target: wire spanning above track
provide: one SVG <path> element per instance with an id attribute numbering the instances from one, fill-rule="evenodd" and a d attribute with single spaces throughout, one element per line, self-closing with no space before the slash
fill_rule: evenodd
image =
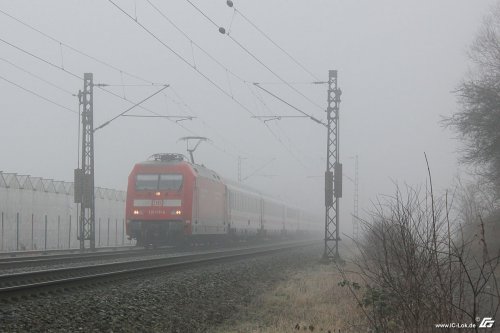
<path id="1" fill-rule="evenodd" d="M 200 75 L 211 84 L 241 107 L 246 111 L 252 115 L 255 115 L 252 111 L 224 89 L 204 73 L 200 71 L 197 67 L 192 64 L 169 45 L 161 39 L 138 20 L 133 17 L 113 1 L 111 0 L 107 0 L 121 12 L 138 25 L 146 32 L 152 37 L 165 47 L 171 52 L 178 58 L 187 65 Z"/>
<path id="2" fill-rule="evenodd" d="M 288 52 L 279 45 L 272 39 L 261 29 L 246 16 L 239 10 L 235 7 L 233 5 L 234 12 L 238 14 L 244 19 L 259 32 L 268 40 L 279 49 L 284 53 L 297 65 L 306 72 L 312 77 L 318 81 L 320 81 L 320 79 L 309 70 L 297 60 Z"/>
<path id="3" fill-rule="evenodd" d="M 4 11 L 0 9 L 0 13 L 1 13 L 17 22 L 26 27 L 57 43 L 61 46 L 63 46 L 77 53 L 95 61 L 103 65 L 125 74 L 131 77 L 141 81 L 149 83 L 154 83 L 150 81 L 137 75 L 124 70 L 117 67 L 95 57 L 72 46 L 40 30 Z"/>
<path id="4" fill-rule="evenodd" d="M 226 96 L 232 100 L 251 115 L 251 116 L 255 116 L 254 112 L 220 86 L 211 79 L 205 74 L 192 64 L 185 58 L 173 49 L 172 47 L 162 40 L 155 34 L 146 27 L 137 19 L 132 16 L 123 9 L 112 0 L 107 0 L 125 15 L 139 26 L 152 37 L 165 47 L 183 62 L 200 75 L 220 91 Z M 305 168 L 305 165 L 297 159 L 297 158 L 285 144 L 276 135 L 269 127 L 268 125 L 264 123 L 266 127 L 277 140 L 296 160 L 300 164 Z"/>
<path id="5" fill-rule="evenodd" d="M 151 85 L 159 85 L 151 81 L 138 75 L 117 67 L 109 63 L 89 54 L 74 47 L 50 35 L 12 15 L 0 9 L 0 13 L 1 13 L 22 25 L 59 44 L 59 46 L 63 46 L 73 51 L 98 63 L 119 72 L 122 76 L 124 74 L 130 77 Z M 194 112 L 192 108 L 183 100 L 172 86 L 169 90 L 173 91 L 179 101 L 178 103 L 175 99 L 171 98 L 163 91 L 162 94 L 176 104 L 182 105 L 188 109 L 191 113 L 187 118 L 195 118 L 190 115 L 194 115 L 199 119 L 201 119 L 203 124 L 209 128 L 208 124 Z M 177 124 L 181 128 L 194 135 L 198 135 L 197 133 L 181 124 L 177 121 L 173 121 L 167 117 L 161 117 L 166 118 Z M 228 152 L 223 148 L 210 141 L 210 144 L 220 151 L 233 157 L 237 156 Z M 45 60 L 38 57 L 33 54 L 27 53 L 31 56 L 45 62 Z M 120 96 L 104 89 L 103 90 L 119 98 Z M 6 43 L 21 51 L 26 52 L 20 48 L 16 47 L 10 43 Z M 216 134 L 231 144 L 231 141 L 223 138 L 219 133 Z M 63 70 L 62 66 L 56 66 L 58 69 Z M 153 111 L 145 109 L 149 112 L 155 114 Z M 128 101 L 123 95 L 122 99 Z M 54 66 L 51 62 L 47 64 Z M 134 86 L 132 85 L 123 85 L 121 86 Z M 237 151 L 240 148 L 234 147 Z M 237 76 L 234 72 L 233 75 Z M 52 85 L 48 82 L 45 83 Z M 162 115 L 156 114 L 156 115 L 160 116 Z"/>
<path id="6" fill-rule="evenodd" d="M 40 98 L 57 106 L 65 110 L 69 111 L 73 113 L 78 114 L 78 112 L 58 103 L 35 92 L 20 85 L 3 77 L 4 76 L 0 76 L 0 80 L 1 79 L 23 90 Z"/>
<path id="7" fill-rule="evenodd" d="M 314 101 L 289 83 L 267 65 L 258 57 L 253 53 L 244 45 L 235 38 L 228 32 L 222 27 L 221 27 L 216 23 L 207 15 L 192 2 L 189 0 L 185 0 L 200 13 L 210 22 L 216 27 L 218 28 L 219 32 L 227 36 L 238 46 L 260 64 L 265 68 L 277 78 L 286 85 L 292 90 L 304 98 L 312 104 L 324 112 L 324 107 L 321 106 Z"/>
<path id="8" fill-rule="evenodd" d="M 148 85 L 158 85 L 158 84 L 138 75 L 120 68 L 78 49 L 54 37 L 10 14 L 0 9 L 0 13 L 1 13 L 22 25 L 34 31 L 48 39 L 58 44 L 60 47 L 63 46 L 83 56 L 118 72 L 123 76 L 124 74 L 130 77 L 146 83 Z M 196 114 L 193 110 L 181 97 L 172 86 L 169 90 L 173 91 L 178 101 L 168 96 L 167 92 L 162 92 L 166 99 L 170 99 L 174 104 L 183 105 L 189 112 L 187 118 L 191 119 L 196 118 L 201 119 L 202 123 L 207 127 L 210 127 L 205 121 Z M 72 72 L 67 71 L 61 66 L 50 63 L 39 57 L 23 49 L 5 41 L 3 42 L 51 66 L 64 71 L 68 74 L 75 76 Z M 194 135 L 198 135 L 197 133 L 183 125 L 177 120 L 173 120 L 168 117 L 164 117 L 154 112 L 143 107 L 141 108 L 157 116 L 168 119 L 189 133 Z M 237 154 L 233 154 L 224 149 L 213 142 L 208 143 L 218 150 L 235 158 Z M 122 98 L 128 102 L 135 103 L 126 99 L 125 95 L 122 97 L 101 87 L 100 88 L 104 91 L 118 98 Z M 226 141 L 232 144 L 232 142 L 222 137 L 217 131 L 216 134 Z M 64 89 L 46 81 L 46 83 L 60 89 Z M 135 85 L 120 85 L 112 85 L 115 86 L 136 86 Z M 230 72 L 236 77 L 241 80 L 234 72 Z M 12 64 L 14 66 L 20 69 L 18 65 Z M 31 72 L 34 77 L 40 78 Z M 234 147 L 235 151 L 240 148 Z M 79 80 L 83 78 L 76 76 Z M 73 95 L 73 93 L 66 91 L 67 92 Z M 193 115 L 197 117 L 192 117 Z"/>
<path id="9" fill-rule="evenodd" d="M 68 70 L 63 67 L 53 63 L 34 54 L 1 38 L 0 37 L 0 41 L 38 60 L 54 68 L 58 69 L 75 78 L 83 81 L 82 77 Z M 105 92 L 115 97 L 126 101 L 131 104 L 136 104 L 136 102 L 132 101 L 125 97 L 117 94 L 111 91 L 106 89 L 101 85 L 96 85 L 96 87 Z M 141 105 L 139 105 L 140 108 L 151 113 L 156 115 L 160 115 L 160 114 L 145 107 Z M 189 130 L 184 126 L 172 120 L 167 118 L 171 122 L 180 126 L 189 132 L 193 133 L 193 131 Z"/>
<path id="10" fill-rule="evenodd" d="M 146 0 L 155 11 L 168 22 L 180 33 L 188 40 L 199 49 L 212 60 L 223 69 L 227 72 L 231 74 L 243 82 L 247 82 L 241 76 L 235 73 L 226 66 L 207 51 L 203 48 L 196 42 L 185 32 L 176 24 L 162 11 L 149 0 Z"/>
<path id="11" fill-rule="evenodd" d="M 54 37 L 0 9 L 1 13 L 28 28 L 40 34 L 46 38 L 58 44 L 62 51 L 62 47 L 69 49 L 98 63 L 113 69 L 128 76 L 155 86 L 157 84 L 142 77 L 119 68 L 109 63 L 80 50 Z M 0 41 L 52 67 L 62 71 L 78 80 L 82 80 L 82 77 L 67 69 L 67 64 L 57 64 L 41 57 L 29 51 L 0 38 Z M 229 93 L 212 80 L 205 74 L 196 69 L 194 70 L 204 77 L 225 95 L 230 98 L 242 108 L 253 116 L 252 111 L 240 101 L 236 99 L 232 93 Z M 197 44 L 195 44 L 201 51 L 232 75 L 242 82 L 247 83 L 243 78 L 227 68 L 223 63 L 217 60 Z M 132 104 L 136 103 L 127 98 L 104 88 L 96 86 L 101 90 L 108 94 Z M 170 119 L 169 120 L 190 133 L 198 134 L 188 128 L 177 122 Z M 284 144 L 267 125 L 266 127 L 271 133 L 277 139 L 279 143 Z M 161 115 L 142 106 L 138 107 L 159 116 Z M 213 145 L 217 149 L 227 154 L 229 153 L 223 148 Z M 57 86 L 48 82 L 44 82 L 55 87 Z M 115 86 L 128 86 L 124 84 Z M 37 77 L 32 72 L 30 75 Z M 204 125 L 208 126 L 206 122 L 203 121 Z M 287 147 L 284 148 L 291 153 Z M 113 1 L 109 1 L 113 4 L 116 5 Z M 163 46 L 168 48 L 168 44 Z M 188 109 L 193 111 L 188 105 Z M 161 40 L 157 40 L 163 44 Z M 140 25 L 142 25 L 134 19 Z"/>
<path id="12" fill-rule="evenodd" d="M 49 81 L 41 77 L 40 76 L 29 71 L 4 58 L 0 57 L 0 61 L 1 60 L 15 68 L 30 75 L 30 76 L 34 77 L 43 82 L 66 93 L 67 94 L 72 96 L 75 94 L 74 93 Z"/>
<path id="13" fill-rule="evenodd" d="M 73 51 L 98 63 L 114 70 L 118 72 L 122 75 L 125 74 L 130 77 L 146 83 L 153 86 L 158 85 L 162 85 L 164 84 L 159 84 L 135 74 L 117 67 L 109 63 L 89 54 L 74 47 L 44 32 L 39 29 L 8 13 L 0 9 L 0 13 L 1 13 L 22 25 L 34 31 L 52 41 L 58 44 L 60 47 L 63 46 Z M 46 62 L 46 61 L 28 52 L 5 41 L 2 41 L 42 61 Z M 55 66 L 59 69 L 64 70 L 64 66 Z M 164 93 L 162 94 L 166 97 L 168 96 Z M 49 65 L 54 66 L 51 62 Z M 83 78 L 77 77 L 81 80 Z M 122 86 L 128 86 L 123 84 L 122 84 Z"/>
<path id="14" fill-rule="evenodd" d="M 191 44 L 196 46 L 202 51 L 211 59 L 215 62 L 223 69 L 228 72 L 241 81 L 245 85 L 251 82 L 244 79 L 229 69 L 223 64 L 208 52 L 205 50 L 177 25 L 163 12 L 149 0 L 146 0 L 151 6 L 153 8 L 166 20 L 178 31 L 188 40 L 189 40 Z M 299 109 L 287 102 L 284 102 L 293 108 L 299 111 Z M 304 116 L 313 119 L 317 119 L 312 116 L 304 114 Z M 261 119 L 261 118 L 252 114 L 251 118 Z M 267 125 L 268 131 L 272 131 Z M 232 99 L 235 96 L 231 93 Z M 269 120 L 263 120 L 264 123 Z M 271 134 L 276 137 L 275 133 Z M 293 115 L 288 117 L 294 117 Z"/>
<path id="15" fill-rule="evenodd" d="M 262 87 L 258 84 L 254 84 L 255 86 L 269 94 L 287 105 L 293 108 L 305 116 L 309 118 L 315 122 L 322 125 L 327 126 L 325 123 L 309 114 L 294 106 L 280 97 L 276 95 L 268 90 Z"/>

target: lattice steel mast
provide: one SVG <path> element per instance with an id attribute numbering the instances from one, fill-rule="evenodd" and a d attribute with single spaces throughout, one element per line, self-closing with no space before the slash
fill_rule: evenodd
<path id="1" fill-rule="evenodd" d="M 342 196 L 342 166 L 339 162 L 339 108 L 341 92 L 337 84 L 337 70 L 329 70 L 327 106 L 327 162 L 325 176 L 325 234 L 323 260 L 339 260 L 338 242 L 340 241 L 339 232 L 339 200 Z"/>
<path id="2" fill-rule="evenodd" d="M 75 170 L 75 202 L 79 204 L 78 238 L 80 242 L 80 249 L 84 249 L 86 240 L 90 240 L 90 249 L 95 250 L 95 206 L 94 183 L 94 139 L 93 116 L 93 73 L 84 73 L 84 86 L 83 91 L 79 91 L 78 95 L 81 108 L 82 134 L 81 168 Z"/>

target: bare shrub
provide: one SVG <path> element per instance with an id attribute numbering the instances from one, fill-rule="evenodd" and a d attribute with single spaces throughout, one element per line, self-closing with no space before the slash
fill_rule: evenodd
<path id="1" fill-rule="evenodd" d="M 353 261 L 364 284 L 360 290 L 350 289 L 360 306 L 364 308 L 370 329 L 374 332 L 431 332 L 438 323 L 475 323 L 477 317 L 495 317 L 498 312 L 500 296 L 498 280 L 494 273 L 498 273 L 498 256 L 491 256 L 485 239 L 484 222 L 480 215 L 468 214 L 462 214 L 461 218 L 476 216 L 476 221 L 459 220 L 460 214 L 451 214 L 448 194 L 436 199 L 432 192 L 406 186 L 403 190 L 397 184 L 394 196 L 382 197 L 375 206 L 370 221 L 362 221 L 363 236 L 356 244 L 358 254 Z M 479 233 L 465 233 L 465 227 L 478 220 Z"/>

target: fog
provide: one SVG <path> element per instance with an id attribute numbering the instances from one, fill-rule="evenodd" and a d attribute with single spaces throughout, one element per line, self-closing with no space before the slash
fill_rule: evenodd
<path id="1" fill-rule="evenodd" d="M 441 118 L 457 110 L 456 97 L 452 92 L 468 69 L 467 50 L 493 1 L 444 0 L 440 1 L 284 1 L 234 1 L 237 14 L 222 1 L 191 1 L 195 6 L 230 35 L 224 35 L 186 0 L 164 1 L 122 1 L 115 3 L 137 21 L 131 19 L 109 1 L 2 1 L 0 8 L 0 86 L 2 91 L 0 118 L 0 170 L 71 182 L 78 155 L 78 101 L 76 96 L 84 81 L 68 73 L 83 77 L 84 72 L 93 72 L 95 84 L 107 84 L 106 91 L 94 88 L 94 126 L 98 126 L 130 107 L 130 103 L 109 93 L 137 102 L 162 88 L 150 82 L 170 85 L 163 93 L 155 96 L 128 114 L 141 115 L 194 116 L 192 120 L 120 117 L 95 133 L 95 177 L 97 186 L 126 190 L 126 181 L 133 164 L 159 152 L 177 152 L 186 154 L 186 143 L 178 139 L 190 135 L 205 136 L 211 140 L 198 146 L 195 160 L 231 179 L 237 179 L 238 156 L 242 157 L 242 175 L 248 185 L 302 207 L 323 213 L 323 179 L 326 163 L 326 129 L 307 118 L 285 118 L 266 122 L 251 115 L 297 116 L 298 112 L 255 87 L 252 83 L 256 82 L 317 119 L 326 119 L 327 86 L 312 81 L 327 81 L 330 68 L 338 70 L 338 82 L 343 94 L 340 109 L 340 155 L 344 168 L 344 192 L 341 201 L 341 231 L 349 234 L 353 197 L 354 155 L 359 155 L 360 210 L 367 209 L 378 194 L 393 192 L 393 183 L 425 184 L 427 174 L 424 153 L 428 156 L 435 188 L 441 191 L 450 186 L 459 171 L 456 136 L 439 124 Z M 308 70 L 303 69 L 255 29 L 240 12 Z M 283 83 L 280 77 L 309 98 L 314 104 Z M 190 40 L 172 26 L 164 16 L 176 24 Z M 272 72 L 243 50 L 237 43 L 242 45 Z M 139 24 L 151 31 L 161 43 L 145 31 Z M 85 56 L 75 50 L 91 55 L 100 62 Z M 44 34 L 35 31 L 20 22 L 33 26 Z"/>

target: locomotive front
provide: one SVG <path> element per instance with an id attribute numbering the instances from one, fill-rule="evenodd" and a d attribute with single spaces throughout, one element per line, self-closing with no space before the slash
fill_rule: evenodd
<path id="1" fill-rule="evenodd" d="M 173 244 L 181 242 L 191 233 L 191 217 L 192 211 L 194 175 L 190 164 L 185 161 L 185 156 L 178 154 L 155 154 L 148 161 L 136 164 L 129 176 L 128 183 L 126 207 L 126 229 L 129 239 L 137 239 L 137 246 L 154 246 L 164 244 Z"/>

